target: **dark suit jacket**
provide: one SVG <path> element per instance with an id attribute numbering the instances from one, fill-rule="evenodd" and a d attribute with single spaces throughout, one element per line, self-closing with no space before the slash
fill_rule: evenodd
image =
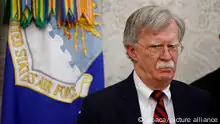
<path id="1" fill-rule="evenodd" d="M 120 82 L 105 89 L 92 94 L 85 98 L 82 106 L 81 113 L 78 118 L 77 124 L 141 124 L 141 122 L 138 122 L 138 118 L 141 117 L 140 109 L 138 99 L 137 93 L 134 82 L 132 73 L 128 78 Z M 193 122 L 193 118 L 200 117 L 209 117 L 214 115 L 213 110 L 213 103 L 209 93 L 206 92 L 193 87 L 178 81 L 172 81 L 170 88 L 171 92 L 171 97 L 173 101 L 175 117 L 181 119 L 187 118 L 191 118 Z"/>
<path id="2" fill-rule="evenodd" d="M 218 69 L 212 72 L 197 80 L 190 84 L 196 87 L 207 91 L 210 92 L 217 104 L 218 105 L 219 105 L 217 109 L 218 115 L 219 118 L 220 116 L 220 68 L 218 68 Z"/>

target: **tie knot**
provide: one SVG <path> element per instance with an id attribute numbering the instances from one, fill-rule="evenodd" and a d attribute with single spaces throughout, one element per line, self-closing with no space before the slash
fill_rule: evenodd
<path id="1" fill-rule="evenodd" d="M 153 93 L 151 95 L 152 98 L 158 102 L 163 100 L 165 97 L 165 96 L 164 92 L 163 92 L 159 90 L 157 90 L 153 91 Z"/>

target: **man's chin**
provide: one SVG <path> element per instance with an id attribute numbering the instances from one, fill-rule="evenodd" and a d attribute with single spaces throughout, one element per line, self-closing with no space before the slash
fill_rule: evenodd
<path id="1" fill-rule="evenodd" d="M 173 80 L 173 76 L 171 75 L 165 75 L 167 76 L 164 75 L 162 76 L 160 76 L 160 80 L 162 81 L 166 81 Z"/>
<path id="2" fill-rule="evenodd" d="M 172 80 L 174 77 L 174 71 L 171 69 L 160 69 L 158 74 L 157 75 L 158 79 L 163 80 Z"/>

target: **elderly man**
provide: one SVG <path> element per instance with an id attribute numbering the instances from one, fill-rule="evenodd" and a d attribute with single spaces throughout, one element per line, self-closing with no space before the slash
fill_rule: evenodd
<path id="1" fill-rule="evenodd" d="M 198 89 L 181 82 L 173 80 L 175 73 L 178 56 L 180 55 L 183 49 L 181 42 L 183 38 L 185 30 L 185 24 L 180 18 L 174 15 L 167 9 L 157 6 L 146 6 L 135 11 L 128 19 L 125 26 L 123 42 L 128 56 L 132 61 L 134 66 L 134 70 L 128 78 L 118 83 L 103 90 L 90 95 L 84 99 L 81 113 L 78 118 L 77 124 L 131 124 L 144 123 L 142 124 L 153 123 L 160 124 L 164 123 L 171 124 L 175 123 L 212 122 L 217 122 L 213 109 L 214 105 L 210 96 L 207 92 Z"/>

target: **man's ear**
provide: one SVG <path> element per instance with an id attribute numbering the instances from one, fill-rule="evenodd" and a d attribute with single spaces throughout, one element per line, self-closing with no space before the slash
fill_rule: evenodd
<path id="1" fill-rule="evenodd" d="M 137 61 L 137 53 L 134 47 L 135 46 L 127 45 L 126 48 L 127 53 L 130 58 L 134 61 Z"/>

